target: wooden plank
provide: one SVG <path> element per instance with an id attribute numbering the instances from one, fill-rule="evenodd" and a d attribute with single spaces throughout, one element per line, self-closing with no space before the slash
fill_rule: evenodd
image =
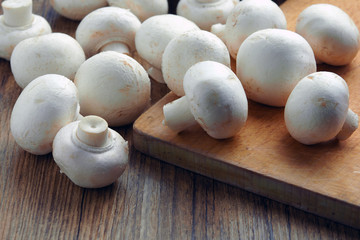
<path id="1" fill-rule="evenodd" d="M 225 140 L 217 140 L 210 138 L 198 125 L 179 134 L 174 133 L 162 124 L 163 116 L 161 106 L 177 98 L 174 94 L 170 93 L 141 116 L 134 124 L 134 143 L 136 148 L 142 152 L 165 161 L 218 180 L 243 188 L 247 190 L 322 216 L 360 229 L 360 131 L 356 132 L 351 138 L 343 142 L 334 141 L 314 146 L 305 146 L 295 141 L 288 133 L 284 124 L 283 115 L 283 108 L 272 108 L 249 101 L 249 118 L 244 128 L 233 138 Z M 350 65 L 342 67 L 318 66 L 318 70 L 324 70 L 336 72 L 347 81 L 350 91 L 350 106 L 355 112 L 360 113 L 360 83 L 357 78 L 360 74 L 360 53 Z M 294 30 L 296 18 L 303 9 L 311 4 L 322 2 L 318 0 L 306 0 L 302 1 L 288 0 L 281 6 L 288 20 L 288 29 Z M 330 1 L 325 1 L 338 6 L 347 12 L 354 20 L 358 27 L 360 26 L 360 2 L 355 0 Z"/>

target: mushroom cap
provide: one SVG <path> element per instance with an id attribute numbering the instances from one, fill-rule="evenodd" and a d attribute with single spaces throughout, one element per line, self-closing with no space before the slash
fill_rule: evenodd
<path id="1" fill-rule="evenodd" d="M 349 16 L 344 11 L 337 7 L 329 4 L 314 4 L 302 11 L 298 17 L 296 25 L 296 32 L 303 36 L 308 41 L 312 48 L 318 61 L 337 66 L 349 64 L 355 57 L 359 49 L 359 41 L 360 43 L 359 31 L 357 27 Z"/>
<path id="2" fill-rule="evenodd" d="M 141 65 L 134 59 L 126 55 L 111 51 L 107 51 L 95 55 L 87 60 L 81 65 L 76 74 L 74 82 L 77 87 L 79 92 L 81 111 L 81 115 L 96 115 L 105 119 L 109 124 L 109 126 L 119 126 L 131 123 L 139 116 L 148 104 L 150 99 L 150 80 L 147 73 Z"/>
<path id="3" fill-rule="evenodd" d="M 107 44 L 113 42 L 120 42 L 126 44 L 131 50 L 135 50 L 135 35 L 141 24 L 138 18 L 128 10 L 116 7 L 105 7 L 96 10 L 87 15 L 80 23 L 76 31 L 76 39 L 84 49 L 87 57 L 89 57 L 99 52 L 100 49 Z"/>
<path id="4" fill-rule="evenodd" d="M 62 127 L 76 119 L 79 113 L 79 109 L 78 92 L 73 82 L 65 77 L 53 74 L 49 74 L 37 78 L 33 81 L 22 91 L 13 108 L 10 121 L 10 127 L 12 135 L 19 146 L 30 153 L 40 155 L 49 153 L 52 149 L 52 143 L 56 134 Z"/>
<path id="5" fill-rule="evenodd" d="M 240 47 L 237 55 L 236 68 L 237 75 L 244 87 L 248 98 L 257 102 L 272 106 L 285 106 L 288 97 L 295 86 L 302 78 L 316 71 L 316 63 L 313 51 L 305 39 L 298 34 L 287 30 L 277 29 L 265 29 L 254 33 L 247 38 Z"/>
<path id="6" fill-rule="evenodd" d="M 298 83 L 290 95 L 285 107 L 285 123 L 290 135 L 298 141 L 304 144 L 314 144 L 331 140 L 339 133 L 343 126 L 347 115 L 349 103 L 349 93 L 347 84 L 341 77 L 334 73 L 328 72 L 316 72 L 305 77 Z"/>
<path id="7" fill-rule="evenodd" d="M 205 61 L 194 64 L 186 73 L 184 79 L 184 88 L 191 112 L 196 120 L 207 133 L 212 137 L 218 139 L 228 138 L 234 136 L 246 122 L 248 113 L 248 102 L 244 90 L 240 81 L 230 68 L 220 63 L 211 61 Z"/>
<path id="8" fill-rule="evenodd" d="M 193 65 L 198 62 L 207 61 L 213 61 L 218 62 L 230 67 L 230 55 L 224 43 L 215 35 L 207 31 L 199 30 L 200 31 L 187 32 L 171 40 L 164 52 L 162 60 L 162 69 L 164 80 L 169 88 L 177 95 L 181 96 L 185 95 L 183 87 L 183 81 L 186 71 Z"/>
<path id="9" fill-rule="evenodd" d="M 86 15 L 95 10 L 99 8 L 104 7 L 108 4 L 106 0 L 85 0 L 87 1 L 81 0 L 50 0 L 50 3 L 55 10 L 57 12 L 61 15 L 67 18 L 74 20 L 79 20 L 83 19 Z"/>
<path id="10" fill-rule="evenodd" d="M 0 57 L 9 61 L 13 50 L 18 43 L 25 39 L 37 36 L 48 34 L 52 32 L 51 28 L 49 24 L 46 19 L 42 17 L 37 15 L 33 15 L 32 24 L 27 26 L 19 27 L 10 27 L 4 24 L 4 17 L 2 14 L 0 17 Z"/>
<path id="11" fill-rule="evenodd" d="M 136 50 L 140 56 L 157 69 L 161 69 L 162 56 L 166 47 L 171 40 L 176 37 L 183 33 L 190 31 L 199 30 L 196 24 L 183 17 L 175 15 L 169 14 L 159 15 L 151 17 L 144 21 L 141 26 L 138 30 L 135 37 Z"/>
<path id="12" fill-rule="evenodd" d="M 99 188 L 109 185 L 117 180 L 120 175 L 124 172 L 128 162 L 128 144 L 116 131 L 109 129 L 108 139 L 109 138 L 108 144 L 102 147 L 91 147 L 81 142 L 76 135 L 76 130 L 80 121 L 76 121 L 65 126 L 57 133 L 53 143 L 53 156 L 55 161 L 60 168 L 62 172 L 68 176 L 72 182 L 81 187 L 90 188 Z"/>
<path id="13" fill-rule="evenodd" d="M 76 72 L 79 67 L 85 60 L 85 55 L 82 48 L 76 40 L 68 35 L 61 33 L 52 33 L 50 34 L 44 35 L 27 39 L 22 41 L 15 47 L 10 60 L 11 70 L 18 85 L 23 88 L 34 79 L 45 74 L 57 74 L 62 75 L 72 80 L 73 80 Z"/>
<path id="14" fill-rule="evenodd" d="M 110 6 L 114 6 L 126 9 L 128 9 L 139 18 L 141 22 L 142 22 L 151 17 L 156 15 L 160 15 L 168 13 L 168 4 L 167 0 L 108 0 L 108 2 Z"/>
<path id="15" fill-rule="evenodd" d="M 260 30 L 269 28 L 273 28 L 286 29 L 287 25 L 286 19 L 282 11 L 277 4 L 270 0 L 242 0 L 234 7 L 226 21 L 224 37 L 227 46 L 232 57 L 236 59 L 239 47 L 246 38 L 253 33 Z"/>
<path id="16" fill-rule="evenodd" d="M 225 24 L 228 17 L 231 11 L 234 7 L 236 2 L 233 0 L 220 0 L 210 1 L 188 0 L 181 0 L 178 4 L 176 10 L 177 14 L 186 18 L 192 21 L 198 25 L 201 29 L 205 30 L 210 31 L 212 25 L 218 23 Z"/>

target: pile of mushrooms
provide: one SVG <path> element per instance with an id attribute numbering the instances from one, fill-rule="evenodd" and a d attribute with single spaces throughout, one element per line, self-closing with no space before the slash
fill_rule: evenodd
<path id="1" fill-rule="evenodd" d="M 343 90 L 336 86 L 336 78 L 330 73 L 316 73 L 316 61 L 337 65 L 349 64 L 357 53 L 359 48 L 359 32 L 349 16 L 337 7 L 326 4 L 319 4 L 311 6 L 301 13 L 297 22 L 297 33 L 286 30 L 273 28 L 286 28 L 286 19 L 280 8 L 270 1 L 264 0 L 245 0 L 236 5 L 229 17 L 226 25 L 217 24 L 212 26 L 212 32 L 216 33 L 226 44 L 232 56 L 236 58 L 236 73 L 244 87 L 247 97 L 257 102 L 272 106 L 282 107 L 286 105 L 285 112 L 286 126 L 290 133 L 295 139 L 304 144 L 314 144 L 335 139 L 346 140 L 358 128 L 358 117 L 352 110 L 348 109 L 348 92 L 346 82 L 342 80 Z M 196 68 L 192 59 L 192 48 L 202 49 L 207 44 L 202 41 L 196 48 L 190 41 L 186 41 L 184 36 L 194 37 L 199 32 L 190 32 L 173 39 L 168 45 L 163 55 L 162 71 L 165 81 L 170 89 L 177 95 L 182 97 L 164 106 L 164 124 L 174 131 L 179 132 L 187 128 L 195 122 L 194 117 L 211 137 L 217 138 L 214 134 L 210 134 L 202 117 L 198 117 L 199 107 L 205 103 L 205 116 L 211 116 L 210 98 L 204 103 L 202 96 L 207 87 L 197 88 L 196 93 L 192 92 L 195 85 L 186 84 L 189 93 L 184 93 L 186 74 L 185 78 L 180 74 L 190 67 L 193 76 L 192 81 L 197 82 L 207 71 L 211 72 L 211 67 L 207 70 Z M 320 95 L 327 90 L 322 89 L 311 95 L 311 89 L 307 89 L 300 93 L 306 77 L 326 78 L 326 84 L 331 87 L 333 92 L 338 92 L 332 98 L 330 94 Z M 325 117 L 315 111 L 315 107 L 304 107 L 313 99 L 322 99 L 321 104 L 327 114 L 331 114 L 334 118 Z M 315 130 L 316 120 L 329 118 L 319 131 Z M 347 98 L 338 96 L 342 90 L 346 96 L 347 90 Z M 196 55 L 208 51 L 199 49 Z M 307 126 L 307 131 L 299 128 Z M 337 122 L 336 126 L 328 122 Z M 339 107 L 334 110 L 330 106 Z M 329 16 L 327 10 L 333 14 Z M 181 39 L 175 44 L 176 39 Z"/>
<path id="2" fill-rule="evenodd" d="M 161 0 L 146 1 L 108 0 L 74 1 L 52 0 L 51 4 L 61 15 L 76 20 L 81 20 L 76 31 L 76 39 L 62 33 L 52 33 L 49 24 L 42 17 L 32 14 L 32 0 L 7 0 L 2 3 L 4 14 L 0 19 L 0 57 L 10 59 L 11 69 L 15 80 L 23 89 L 13 108 L 10 121 L 11 133 L 19 146 L 30 153 L 42 155 L 52 152 L 55 161 L 63 172 L 77 185 L 88 188 L 103 187 L 116 181 L 126 168 L 129 152 L 128 143 L 115 131 L 107 126 L 118 127 L 132 123 L 149 106 L 151 85 L 150 78 L 166 84 L 179 98 L 163 107 L 164 119 L 163 124 L 173 131 L 178 132 L 184 131 L 194 124 L 199 124 L 210 137 L 217 139 L 232 138 L 245 126 L 248 114 L 248 99 L 267 105 L 284 108 L 285 125 L 292 137 L 301 143 L 308 145 L 336 139 L 345 141 L 358 127 L 358 116 L 349 107 L 349 91 L 345 80 L 331 72 L 316 72 L 316 61 L 336 65 L 350 64 L 359 50 L 359 31 L 349 16 L 339 8 L 328 4 L 315 4 L 305 9 L 297 18 L 296 33 L 286 30 L 286 19 L 279 7 L 270 0 L 181 0 L 176 11 L 180 16 L 166 14 L 168 10 L 167 1 Z M 230 55 L 236 60 L 236 75 L 230 68 Z"/>

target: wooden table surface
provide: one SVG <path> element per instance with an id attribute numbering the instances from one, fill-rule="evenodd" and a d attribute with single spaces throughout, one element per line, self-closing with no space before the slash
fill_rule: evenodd
<path id="1" fill-rule="evenodd" d="M 0 60 L 0 239 L 291 239 L 360 239 L 360 231 L 313 215 L 202 176 L 165 163 L 142 154 L 131 147 L 129 165 L 124 173 L 115 184 L 105 188 L 92 190 L 75 186 L 65 175 L 61 174 L 51 155 L 35 156 L 25 152 L 16 145 L 9 129 L 11 110 L 21 90 L 14 81 L 8 61 Z M 50 22 L 54 32 L 63 32 L 73 36 L 78 23 L 59 16 L 45 0 L 34 0 L 34 13 L 44 16 Z M 152 101 L 155 102 L 168 92 L 166 86 L 152 82 Z M 132 144 L 132 125 L 116 129 Z"/>

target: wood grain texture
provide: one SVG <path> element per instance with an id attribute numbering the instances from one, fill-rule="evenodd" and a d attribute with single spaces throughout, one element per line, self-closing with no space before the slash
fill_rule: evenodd
<path id="1" fill-rule="evenodd" d="M 50 154 L 45 156 L 35 156 L 25 152 L 16 145 L 9 129 L 9 121 L 12 108 L 21 90 L 15 83 L 10 70 L 9 62 L 0 59 L 0 239 L 153 239 L 360 239 L 360 231 L 353 229 L 256 195 L 217 181 L 174 166 L 142 154 L 131 147 L 130 163 L 126 170 L 116 183 L 106 188 L 92 190 L 80 188 L 71 183 L 66 177 L 60 173 Z M 65 32 L 73 37 L 78 22 L 71 21 L 57 15 L 46 0 L 34 0 L 34 12 L 43 16 L 51 23 L 54 32 Z M 153 104 L 169 91 L 164 85 L 152 82 L 152 94 Z M 132 143 L 132 126 L 115 129 Z"/>
<path id="2" fill-rule="evenodd" d="M 295 141 L 288 133 L 284 123 L 283 108 L 273 108 L 249 101 L 249 117 L 245 126 L 234 138 L 223 140 L 215 140 L 210 137 L 198 126 L 192 128 L 177 134 L 162 124 L 164 118 L 162 109 L 163 105 L 177 98 L 173 93 L 169 93 L 161 100 L 139 118 L 134 125 L 134 143 L 136 148 L 142 152 L 176 165 L 247 190 L 282 202 L 319 215 L 360 229 L 360 134 L 358 130 L 349 140 L 342 142 L 334 141 L 314 146 L 305 146 Z M 335 72 L 342 76 L 347 82 L 350 90 L 350 106 L 355 112 L 360 113 L 360 83 L 358 79 L 360 72 L 360 53 L 352 63 L 343 67 L 332 67 L 325 65 L 318 65 L 319 70 L 325 70 Z M 294 0 L 288 0 L 281 6 L 288 20 L 288 28 L 294 30 L 297 17 L 302 10 L 311 4 L 322 2 L 317 0 L 298 1 Z M 354 19 L 356 24 L 360 27 L 360 18 L 357 14 L 360 10 L 360 1 L 344 1 L 327 1 L 342 8 Z"/>

